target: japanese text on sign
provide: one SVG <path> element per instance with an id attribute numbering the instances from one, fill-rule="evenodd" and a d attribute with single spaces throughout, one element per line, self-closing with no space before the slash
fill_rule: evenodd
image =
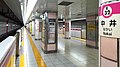
<path id="1" fill-rule="evenodd" d="M 102 36 L 115 37 L 119 37 L 120 39 L 120 34 L 119 36 L 120 32 L 119 30 L 120 28 L 120 22 L 119 24 L 120 20 L 119 18 L 120 16 L 120 9 L 119 5 L 120 7 L 120 2 L 112 2 L 114 3 L 104 4 L 106 5 L 101 5 L 99 8 L 99 34 Z"/>

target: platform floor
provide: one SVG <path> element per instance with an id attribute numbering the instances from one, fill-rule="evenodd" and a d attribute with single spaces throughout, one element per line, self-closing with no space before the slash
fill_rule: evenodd
<path id="1" fill-rule="evenodd" d="M 63 35 L 59 35 L 58 42 L 58 52 L 56 53 L 44 54 L 42 50 L 41 49 L 41 43 L 43 43 L 39 40 L 35 40 L 34 36 L 31 36 L 26 30 L 25 28 L 24 30 L 24 37 L 23 35 L 24 41 L 23 39 L 24 43 L 23 49 L 22 52 L 23 50 L 23 55 L 21 54 L 19 58 L 20 58 L 21 62 L 20 60 L 19 64 L 20 62 L 19 67 L 98 67 L 98 50 L 96 49 L 90 48 L 85 46 L 85 41 L 83 40 L 79 40 L 78 38 L 64 39 L 64 36 Z M 25 58 L 21 58 L 22 55 Z"/>

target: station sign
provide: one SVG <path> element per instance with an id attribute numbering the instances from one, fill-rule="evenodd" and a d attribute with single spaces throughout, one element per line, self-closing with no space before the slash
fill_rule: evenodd
<path id="1" fill-rule="evenodd" d="M 102 4 L 99 8 L 99 34 L 100 36 L 104 36 L 111 37 L 120 38 L 120 2 L 110 2 L 112 3 Z"/>

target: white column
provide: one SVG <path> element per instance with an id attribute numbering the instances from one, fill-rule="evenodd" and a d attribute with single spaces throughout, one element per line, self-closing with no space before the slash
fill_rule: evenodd
<path id="1" fill-rule="evenodd" d="M 70 39 L 71 37 L 71 22 L 70 17 L 71 19 L 71 13 L 70 8 L 71 7 L 67 6 L 65 8 L 65 19 L 66 17 L 65 24 L 65 39 Z"/>
<path id="2" fill-rule="evenodd" d="M 71 39 L 71 19 L 69 19 L 69 36 Z M 69 7 L 69 18 L 71 18 L 71 7 Z"/>
<path id="3" fill-rule="evenodd" d="M 41 20 L 42 21 L 40 18 L 39 12 L 38 14 L 36 11 L 35 22 L 35 40 L 40 40 L 41 38 L 40 25 Z"/>
<path id="4" fill-rule="evenodd" d="M 35 34 L 35 21 L 36 20 L 32 19 L 32 36 L 36 35 Z"/>

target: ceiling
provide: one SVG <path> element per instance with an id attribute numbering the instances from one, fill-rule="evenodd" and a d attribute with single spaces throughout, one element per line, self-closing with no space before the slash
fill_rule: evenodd
<path id="1" fill-rule="evenodd" d="M 86 0 L 58 0 L 58 4 L 62 2 L 62 1 L 73 2 L 72 4 L 68 5 L 70 9 L 69 10 L 71 13 L 71 18 L 74 18 L 72 19 L 77 18 L 85 18 L 86 16 Z M 61 18 L 61 14 L 64 19 L 65 15 L 65 10 L 66 12 L 65 8 L 66 9 L 65 7 L 67 6 L 64 6 L 58 5 L 58 17 Z"/>
<path id="2" fill-rule="evenodd" d="M 71 11 L 71 18 L 70 16 L 71 19 L 86 18 L 86 1 L 88 0 L 39 0 L 35 3 L 37 3 L 34 8 L 31 14 L 32 15 L 33 13 L 34 15 L 36 11 L 40 13 L 41 14 L 45 11 L 50 11 L 55 12 L 56 11 L 57 12 L 58 10 L 58 18 L 61 18 L 62 15 L 62 18 L 65 18 L 65 13 L 66 15 L 65 11 L 66 13 L 66 6 L 60 5 L 59 4 L 64 1 L 71 2 L 73 3 L 67 6 L 67 7 L 71 8 L 69 10 L 70 13 Z M 32 17 L 29 17 L 29 20 L 26 21 L 29 21 L 30 19 Z"/>
<path id="3" fill-rule="evenodd" d="M 37 11 L 39 14 L 42 14 L 46 11 L 53 12 L 57 12 L 58 11 L 58 7 L 57 4 L 58 6 L 58 1 L 56 0 L 38 0 L 36 3 L 36 4 L 31 14 L 31 16 L 30 16 L 28 21 L 32 18 L 33 14 L 35 15 Z"/>
<path id="4" fill-rule="evenodd" d="M 39 0 L 36 5 L 35 9 L 34 10 L 35 13 L 36 11 L 40 13 L 44 12 L 45 10 L 48 11 L 58 11 L 58 17 L 61 18 L 61 14 L 64 19 L 65 15 L 65 7 L 67 6 L 57 5 L 63 1 L 72 2 L 74 2 L 72 4 L 68 5 L 70 9 L 69 11 L 71 11 L 71 18 L 85 18 L 86 16 L 86 0 L 57 0 L 59 1 L 55 0 Z"/>
<path id="5" fill-rule="evenodd" d="M 69 11 L 70 13 L 71 11 L 70 15 L 71 13 L 71 17 L 72 19 L 76 18 L 74 19 L 79 18 L 86 18 L 86 12 L 87 14 L 86 9 L 87 5 L 86 7 L 86 1 L 88 0 L 38 0 L 36 6 L 34 8 L 33 13 L 37 11 L 37 12 L 42 13 L 45 11 L 53 11 L 51 12 L 56 11 L 58 11 L 58 16 L 59 18 L 63 17 L 64 18 L 65 17 L 66 7 L 66 6 L 69 7 L 70 8 Z M 12 11 L 17 17 L 21 22 L 23 21 L 22 14 L 19 0 L 3 0 L 9 7 Z M 71 2 L 73 3 L 71 4 L 67 6 L 68 5 L 64 6 L 66 5 L 62 6 L 64 5 L 57 5 L 60 4 L 62 2 L 64 2 L 62 1 Z M 20 1 L 24 1 L 25 0 L 20 0 Z M 91 2 L 93 2 L 92 0 Z"/>
<path id="6" fill-rule="evenodd" d="M 20 5 L 19 0 L 0 0 L 0 16 L 1 14 L 0 18 L 1 20 L 0 21 L 8 21 L 8 18 L 10 23 L 12 20 L 12 23 L 18 24 L 22 25 L 23 24 L 22 21 L 23 21 L 22 18 L 21 9 Z M 4 18 L 4 19 L 3 20 L 3 18 Z"/>
<path id="7" fill-rule="evenodd" d="M 22 15 L 21 8 L 19 0 L 4 0 L 4 1 L 14 13 L 19 19 L 21 22 L 22 20 Z"/>
<path id="8" fill-rule="evenodd" d="M 38 1 L 35 7 L 34 12 L 36 12 L 36 11 L 40 13 L 44 12 L 45 11 L 50 11 L 55 12 L 53 11 L 58 11 L 57 1 L 58 2 L 57 0 L 38 0 Z"/>

